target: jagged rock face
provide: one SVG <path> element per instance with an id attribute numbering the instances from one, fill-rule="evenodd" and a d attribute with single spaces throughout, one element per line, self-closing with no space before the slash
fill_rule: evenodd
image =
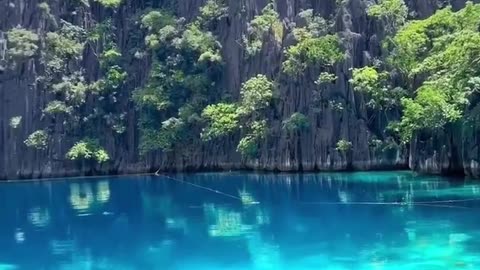
<path id="1" fill-rule="evenodd" d="M 369 64 L 374 57 L 381 57 L 382 26 L 366 16 L 366 8 L 373 0 L 352 0 L 343 8 L 337 11 L 336 0 L 277 0 L 277 9 L 284 23 L 293 22 L 300 10 L 311 8 L 324 16 L 334 18 L 337 30 L 344 41 L 347 56 L 345 61 L 335 67 L 337 78 L 336 83 L 323 88 L 322 95 L 340 104 L 343 109 L 339 110 L 325 104 L 313 104 L 315 84 L 319 70 L 309 69 L 301 76 L 294 78 L 288 77 L 280 72 L 284 49 L 291 43 L 291 35 L 285 35 L 281 45 L 272 38 L 265 41 L 261 53 L 248 59 L 241 42 L 249 21 L 267 4 L 268 0 L 228 0 L 229 16 L 221 21 L 215 31 L 221 41 L 225 68 L 222 88 L 234 97 L 238 97 L 242 82 L 257 74 L 264 74 L 277 81 L 279 98 L 269 116 L 271 132 L 267 139 L 263 142 L 257 159 L 244 159 L 235 151 L 240 134 L 227 139 L 206 143 L 199 143 L 186 149 L 179 146 L 173 152 L 165 153 L 160 152 L 143 157 L 138 156 L 139 131 L 137 127 L 138 115 L 129 97 L 132 90 L 143 84 L 149 68 L 148 61 L 132 63 L 134 81 L 122 89 L 122 99 L 117 106 L 119 111 L 126 112 L 127 125 L 125 134 L 116 135 L 110 130 L 101 126 L 95 127 L 101 140 L 111 157 L 111 161 L 103 166 L 66 161 L 65 154 L 74 142 L 65 135 L 61 118 L 47 123 L 42 117 L 42 108 L 52 97 L 35 83 L 38 62 L 32 60 L 13 70 L 0 71 L 0 178 L 41 177 L 76 175 L 96 173 L 134 173 L 147 172 L 159 169 L 171 170 L 260 169 L 285 171 L 300 170 L 355 170 L 407 168 L 410 155 L 410 166 L 414 169 L 429 172 L 464 171 L 468 174 L 478 175 L 479 142 L 478 126 L 453 135 L 448 132 L 422 143 L 418 137 L 412 144 L 410 152 L 403 147 L 384 151 L 375 151 L 369 144 L 374 135 L 380 136 L 388 121 L 385 115 L 369 111 L 361 94 L 355 93 L 348 81 L 351 75 L 351 68 Z M 37 31 L 44 31 L 36 10 L 39 0 L 0 0 L 0 31 L 5 31 L 17 25 Z M 126 21 L 152 1 L 140 0 L 126 0 L 126 4 L 113 15 L 119 30 L 120 44 L 127 46 L 130 34 Z M 44 151 L 34 150 L 25 146 L 24 141 L 28 134 L 46 125 L 54 127 L 53 143 Z M 282 129 L 282 121 L 295 112 L 301 112 L 309 117 L 310 129 L 292 134 Z M 188 20 L 194 17 L 205 0 L 179 0 L 176 4 L 177 13 Z M 411 0 L 408 4 L 421 18 L 432 14 L 441 1 Z M 107 11 L 93 4 L 91 10 L 72 16 L 75 23 L 82 24 L 92 18 L 102 18 Z M 93 56 L 87 50 L 83 61 L 89 75 L 94 78 L 98 72 Z M 341 139 L 351 140 L 353 147 L 347 155 L 335 150 L 336 143 Z M 51 12 L 56 16 L 65 12 L 68 1 L 51 1 Z M 13 130 L 8 123 L 13 116 L 22 116 L 22 124 Z M 451 4 L 458 9 L 466 2 L 462 0 Z M 87 100 L 90 106 L 94 106 L 93 100 Z"/>

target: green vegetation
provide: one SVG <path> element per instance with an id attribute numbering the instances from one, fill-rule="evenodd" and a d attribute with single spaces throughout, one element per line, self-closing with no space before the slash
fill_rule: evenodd
<path id="1" fill-rule="evenodd" d="M 352 78 L 350 82 L 354 86 L 354 90 L 364 93 L 371 98 L 367 103 L 368 106 L 374 109 L 388 109 L 399 105 L 401 97 L 405 94 L 404 90 L 398 87 L 394 88 L 390 85 L 389 76 L 389 72 L 379 72 L 373 67 L 368 66 L 363 68 L 353 69 Z"/>
<path id="2" fill-rule="evenodd" d="M 181 141 L 187 131 L 186 126 L 182 120 L 173 117 L 166 120 L 161 123 L 161 127 L 157 130 L 152 128 L 146 128 L 142 129 L 142 136 L 140 140 L 140 147 L 139 145 L 140 154 L 144 155 L 153 150 L 160 149 L 164 151 L 171 151 L 177 142 Z"/>
<path id="3" fill-rule="evenodd" d="M 117 8 L 121 5 L 123 0 L 94 0 L 102 5 L 108 8 Z"/>
<path id="4" fill-rule="evenodd" d="M 243 42 L 239 41 L 248 56 L 256 56 L 266 43 L 277 46 L 265 63 L 253 63 L 250 68 L 236 72 L 233 77 L 225 76 L 224 61 L 245 64 L 222 47 L 220 41 L 225 39 L 223 28 L 238 14 L 228 14 L 227 0 L 205 0 L 195 16 L 177 17 L 175 4 L 157 3 L 122 22 L 112 17 L 125 2 L 121 0 L 96 0 L 94 7 L 104 10 L 103 20 L 76 25 L 71 16 L 58 16 L 58 8 L 50 2 L 38 2 L 40 28 L 36 29 L 11 28 L 7 33 L 6 65 L 14 67 L 27 61 L 39 76 L 32 80 L 33 88 L 42 91 L 41 123 L 34 126 L 43 129 L 33 132 L 25 141 L 26 145 L 39 149 L 47 148 L 50 135 L 61 125 L 66 137 L 89 138 L 77 142 L 67 154 L 67 158 L 107 161 L 109 157 L 100 146 L 104 141 L 96 126 L 108 126 L 111 135 L 126 137 L 126 120 L 132 121 L 133 117 L 126 117 L 127 100 L 131 98 L 137 110 L 141 155 L 155 151 L 182 151 L 203 141 L 218 140 L 223 137 L 239 138 L 237 149 L 245 158 L 255 158 L 268 135 L 279 127 L 279 115 L 294 108 L 299 111 L 282 119 L 282 127 L 289 135 L 308 129 L 315 114 L 323 110 L 342 116 L 355 109 L 351 101 L 359 97 L 369 106 L 365 120 L 376 136 L 370 143 L 376 150 L 390 136 L 407 144 L 416 133 L 427 133 L 467 119 L 479 119 L 478 93 L 480 89 L 480 4 L 468 3 L 464 9 L 454 12 L 450 7 L 440 10 L 430 17 L 422 20 L 407 20 L 408 10 L 403 0 L 380 0 L 368 7 L 367 14 L 379 25 L 385 25 L 385 35 L 379 35 L 384 45 L 380 55 L 364 56 L 365 66 L 353 68 L 350 82 L 357 95 L 331 91 L 335 85 L 342 86 L 346 75 L 339 71 L 339 65 L 352 50 L 350 36 L 337 33 L 338 27 L 331 17 L 322 17 L 311 9 L 303 10 L 292 20 L 280 18 L 275 2 L 271 1 L 248 23 Z M 306 88 L 299 95 L 311 97 L 320 104 L 295 104 L 288 108 L 278 106 L 277 85 L 293 79 Z M 388 130 L 375 130 L 382 125 L 373 121 L 378 116 L 399 121 L 390 123 Z M 88 0 L 68 4 L 68 12 L 75 12 L 88 7 Z M 277 56 L 284 40 L 288 43 L 283 52 L 281 67 L 269 59 Z M 335 144 L 339 152 L 349 152 L 352 142 L 341 140 Z M 10 127 L 19 128 L 22 119 L 18 116 L 10 119 Z M 251 76 L 259 67 L 269 73 Z M 291 89 L 289 81 L 289 87 L 280 89 L 290 98 Z M 240 90 L 223 88 L 237 86 L 244 79 Z M 350 58 L 346 65 L 359 64 Z M 125 39 L 123 30 L 128 30 L 129 39 Z M 348 1 L 336 2 L 344 6 Z M 117 29 L 120 24 L 126 29 Z"/>
<path id="5" fill-rule="evenodd" d="M 51 9 L 49 4 L 46 2 L 42 2 L 37 5 L 37 6 L 40 11 L 41 16 L 48 24 L 50 26 L 57 29 L 58 25 L 57 21 L 55 17 L 51 12 Z"/>
<path id="6" fill-rule="evenodd" d="M 10 117 L 9 126 L 14 129 L 15 129 L 19 127 L 22 121 L 22 116 L 15 116 L 11 118 Z"/>
<path id="7" fill-rule="evenodd" d="M 255 18 L 249 23 L 248 28 L 248 35 L 244 36 L 243 39 L 247 54 L 247 55 L 251 56 L 255 55 L 260 52 L 262 48 L 264 40 L 267 34 L 273 34 L 273 36 L 278 43 L 282 42 L 284 34 L 284 28 L 283 24 L 280 20 L 279 15 L 275 9 L 275 6 L 273 2 L 271 2 L 265 6 L 259 15 L 255 16 Z"/>
<path id="8" fill-rule="evenodd" d="M 342 139 L 337 142 L 336 147 L 335 149 L 340 152 L 342 153 L 346 153 L 350 151 L 351 150 L 353 146 L 352 142 L 345 140 L 346 139 Z"/>
<path id="9" fill-rule="evenodd" d="M 64 22 L 62 29 L 58 32 L 51 32 L 47 33 L 45 40 L 47 48 L 47 61 L 50 61 L 50 64 L 56 63 L 70 59 L 79 59 L 84 48 L 84 37 L 85 33 L 83 29 L 79 28 L 68 23 Z"/>
<path id="10" fill-rule="evenodd" d="M 66 136 L 77 136 L 79 129 L 83 136 L 87 136 L 95 139 L 79 142 L 72 150 L 79 151 L 84 147 L 91 149 L 97 141 L 97 130 L 92 127 L 106 125 L 119 134 L 123 132 L 126 127 L 121 123 L 124 117 L 121 112 L 117 113 L 114 106 L 120 94 L 118 90 L 122 87 L 127 78 L 127 74 L 123 67 L 122 53 L 117 49 L 115 29 L 110 19 L 97 23 L 90 29 L 86 29 L 81 26 L 54 17 L 47 2 L 42 2 L 37 5 L 43 19 L 46 20 L 45 32 L 35 33 L 29 30 L 18 28 L 14 28 L 8 31 L 7 36 L 8 41 L 7 52 L 8 59 L 17 62 L 36 57 L 35 67 L 39 76 L 35 77 L 36 88 L 47 91 L 48 102 L 42 110 L 43 114 L 39 121 L 50 123 L 61 121 Z M 54 129 L 46 128 L 34 132 L 28 136 L 24 142 L 27 146 L 38 149 L 47 149 L 50 136 Z M 96 56 L 100 66 L 100 71 L 97 76 L 88 75 L 82 62 L 88 44 L 90 52 Z M 95 157 L 99 162 L 107 161 L 108 157 L 103 150 L 94 151 Z M 10 119 L 10 126 L 15 129 L 20 125 L 22 117 L 18 116 Z M 118 7 L 122 1 L 100 1 L 107 7 Z M 87 99 L 92 101 L 93 106 L 86 104 Z M 85 157 L 90 153 L 84 152 Z"/>
<path id="11" fill-rule="evenodd" d="M 317 81 L 314 82 L 318 85 L 319 85 L 331 83 L 335 82 L 337 80 L 337 76 L 335 74 L 327 72 L 321 72 L 319 76 Z"/>
<path id="12" fill-rule="evenodd" d="M 237 130 L 241 130 L 245 135 L 240 141 L 237 147 L 237 151 L 243 155 L 249 157 L 254 157 L 257 153 L 257 147 L 261 140 L 266 137 L 268 129 L 267 121 L 264 117 L 263 112 L 270 105 L 273 100 L 275 85 L 264 75 L 259 74 L 242 84 L 241 93 L 241 101 L 237 104 L 232 104 L 220 103 L 215 105 L 211 105 L 205 108 L 202 115 L 207 121 L 207 127 L 203 129 L 202 138 L 205 140 L 209 140 L 227 135 Z"/>
<path id="13" fill-rule="evenodd" d="M 201 135 L 203 139 L 209 139 L 224 136 L 230 134 L 235 131 L 239 128 L 239 115 L 237 105 L 235 104 L 217 103 L 219 104 L 209 105 L 203 110 L 202 117 L 210 123 L 208 127 L 204 129 Z"/>
<path id="14" fill-rule="evenodd" d="M 247 131 L 247 135 L 242 138 L 239 143 L 237 147 L 237 151 L 246 157 L 251 157 L 251 158 L 255 157 L 258 153 L 258 145 L 266 136 L 268 132 L 268 129 L 266 120 L 261 120 L 259 121 L 255 121 L 248 123 Z"/>
<path id="15" fill-rule="evenodd" d="M 54 100 L 54 101 L 49 102 L 45 108 L 43 110 L 44 113 L 50 114 L 54 114 L 67 113 L 67 114 L 72 112 L 72 107 L 68 107 L 64 102 L 58 100 Z"/>
<path id="16" fill-rule="evenodd" d="M 149 12 L 142 17 L 141 21 L 142 25 L 152 32 L 152 34 L 158 33 L 161 29 L 167 26 L 173 26 L 175 23 L 175 18 L 171 14 L 166 11 L 161 10 L 163 11 L 154 10 Z"/>
<path id="17" fill-rule="evenodd" d="M 37 5 L 39 9 L 40 9 L 42 13 L 46 14 L 50 14 L 51 13 L 50 11 L 50 7 L 48 3 L 46 2 L 42 2 Z"/>
<path id="18" fill-rule="evenodd" d="M 210 24 L 215 22 L 226 16 L 228 12 L 228 8 L 226 6 L 225 0 L 207 0 L 206 4 L 200 8 L 200 15 L 199 19 L 201 23 L 207 26 Z"/>
<path id="19" fill-rule="evenodd" d="M 308 117 L 301 113 L 296 112 L 292 114 L 289 118 L 283 121 L 283 128 L 291 132 L 302 130 L 304 130 L 310 127 L 310 125 Z"/>
<path id="20" fill-rule="evenodd" d="M 154 150 L 172 150 L 178 142 L 185 142 L 198 136 L 202 131 L 202 111 L 210 104 L 217 100 L 219 91 L 215 83 L 220 77 L 223 60 L 220 51 L 221 47 L 214 34 L 209 29 L 214 16 L 221 16 L 218 12 L 226 12 L 226 9 L 213 10 L 213 6 L 223 7 L 222 1 L 208 1 L 200 10 L 201 16 L 188 23 L 164 10 L 151 11 L 142 17 L 142 26 L 149 31 L 145 38 L 145 42 L 153 62 L 147 82 L 143 87 L 134 91 L 133 99 L 141 114 L 141 120 L 139 124 L 141 134 L 140 150 L 143 155 Z M 210 137 L 222 134 L 221 127 L 233 119 L 228 116 L 224 118 L 216 116 L 222 113 L 227 113 L 230 109 L 220 105 L 216 107 L 212 105 L 203 113 L 203 117 L 215 123 L 212 129 L 204 129 L 202 136 Z"/>
<path id="21" fill-rule="evenodd" d="M 48 144 L 49 135 L 48 134 L 45 130 L 37 130 L 28 136 L 28 138 L 23 142 L 29 147 L 31 147 L 39 150 L 43 150 L 47 148 Z"/>
<path id="22" fill-rule="evenodd" d="M 302 36 L 307 37 L 319 37 L 328 34 L 330 26 L 329 23 L 323 17 L 315 15 L 313 9 L 309 9 L 299 12 L 298 16 L 305 20 L 307 26 L 300 28 L 293 28 L 293 32 L 297 40 L 302 40 Z"/>
<path id="23" fill-rule="evenodd" d="M 283 71 L 291 76 L 303 73 L 305 69 L 311 66 L 319 66 L 323 68 L 328 68 L 332 66 L 336 63 L 344 59 L 344 55 L 340 47 L 340 41 L 337 35 L 329 34 L 329 25 L 322 17 L 314 15 L 312 10 L 305 10 L 298 15 L 305 20 L 307 26 L 292 29 L 293 33 L 297 42 L 295 45 L 288 47 L 285 51 L 285 60 L 283 63 Z M 326 71 L 322 73 L 330 73 Z"/>
<path id="24" fill-rule="evenodd" d="M 408 98 L 402 98 L 402 104 L 404 108 L 404 114 L 400 123 L 401 138 L 405 141 L 409 141 L 413 133 L 416 131 L 424 129 L 437 129 L 442 127 L 448 123 L 461 119 L 464 106 L 469 101 L 463 98 L 459 99 L 455 97 L 452 98 L 442 91 L 441 91 L 433 85 L 425 85 L 418 89 L 418 93 L 414 99 Z"/>
<path id="25" fill-rule="evenodd" d="M 407 18 L 408 14 L 408 9 L 404 1 L 405 0 L 380 0 L 378 4 L 375 4 L 369 7 L 368 11 L 368 15 L 380 19 L 385 27 L 388 34 L 392 33 L 400 28 L 405 22 Z"/>
<path id="26" fill-rule="evenodd" d="M 399 128 L 403 141 L 409 141 L 414 133 L 421 130 L 430 130 L 440 128 L 448 124 L 462 119 L 471 96 L 478 91 L 478 84 L 475 83 L 480 75 L 480 34 L 478 30 L 480 23 L 480 5 L 468 3 L 466 7 L 458 12 L 453 12 L 449 7 L 441 10 L 425 20 L 413 21 L 409 22 L 397 33 L 393 39 L 394 46 L 390 58 L 390 63 L 412 82 L 419 77 L 423 78 L 423 82 L 410 97 L 402 98 L 402 104 L 404 108 L 404 113 L 400 123 Z"/>
<path id="27" fill-rule="evenodd" d="M 480 77 L 480 35 L 478 31 L 480 24 L 480 5 L 469 2 L 464 9 L 455 12 L 449 7 L 440 10 L 428 18 L 421 20 L 406 21 L 408 11 L 403 0 L 382 0 L 377 4 L 370 7 L 368 11 L 368 15 L 381 19 L 386 26 L 387 34 L 391 35 L 385 44 L 385 48 L 388 52 L 387 61 L 385 65 L 373 67 L 369 66 L 353 69 L 351 82 L 355 90 L 366 94 L 370 99 L 367 105 L 376 110 L 400 109 L 402 113 L 401 121 L 390 123 L 388 130 L 397 132 L 402 142 L 408 143 L 417 132 L 430 132 L 444 127 L 448 124 L 470 118 L 475 112 L 466 108 L 473 107 L 471 103 L 478 94 Z M 408 92 L 397 86 L 400 80 Z"/>
<path id="28" fill-rule="evenodd" d="M 241 90 L 241 105 L 239 110 L 242 114 L 247 115 L 257 112 L 267 107 L 273 99 L 273 95 L 274 85 L 265 75 L 260 74 L 255 77 L 253 77 L 243 84 Z"/>
<path id="29" fill-rule="evenodd" d="M 67 158 L 71 160 L 94 160 L 100 163 L 104 163 L 110 159 L 108 153 L 99 145 L 98 141 L 88 138 L 77 142 L 71 148 L 66 155 Z"/>
<path id="30" fill-rule="evenodd" d="M 19 61 L 27 59 L 33 57 L 37 52 L 38 48 L 39 36 L 35 33 L 29 30 L 21 28 L 13 28 L 7 32 L 8 49 L 7 53 L 10 58 L 15 61 Z"/>
<path id="31" fill-rule="evenodd" d="M 338 112 L 342 112 L 345 108 L 343 102 L 336 100 L 330 100 L 328 103 L 329 107 L 334 111 Z"/>
<path id="32" fill-rule="evenodd" d="M 318 38 L 306 37 L 299 41 L 296 45 L 289 47 L 286 51 L 286 59 L 283 65 L 283 69 L 287 74 L 292 75 L 302 73 L 308 66 L 315 65 L 319 65 L 323 67 L 327 67 L 331 66 L 337 62 L 343 60 L 344 56 L 340 49 L 340 41 L 336 35 L 326 35 Z"/>

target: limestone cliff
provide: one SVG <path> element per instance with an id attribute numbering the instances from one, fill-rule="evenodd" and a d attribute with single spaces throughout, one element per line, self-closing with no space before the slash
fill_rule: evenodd
<path id="1" fill-rule="evenodd" d="M 382 25 L 367 16 L 366 9 L 372 0 L 350 0 L 340 8 L 336 0 L 277 0 L 277 9 L 284 25 L 298 20 L 297 15 L 301 10 L 310 8 L 323 16 L 332 18 L 346 50 L 346 60 L 335 66 L 336 82 L 323 88 L 322 95 L 328 100 L 334 101 L 342 109 L 327 104 L 313 105 L 318 70 L 308 69 L 304 75 L 295 78 L 287 77 L 279 71 L 284 56 L 283 51 L 291 42 L 291 33 L 287 33 L 280 44 L 268 38 L 257 56 L 248 58 L 241 43 L 249 22 L 267 4 L 268 0 L 228 0 L 228 16 L 220 21 L 215 30 L 221 42 L 225 67 L 222 88 L 234 97 L 238 97 L 242 82 L 257 74 L 264 74 L 277 81 L 279 99 L 270 115 L 271 133 L 262 145 L 257 159 L 243 159 L 236 151 L 237 134 L 228 139 L 207 143 L 197 143 L 187 148 L 180 146 L 168 153 L 157 152 L 143 157 L 138 154 L 139 134 L 137 125 L 138 115 L 130 97 L 132 91 L 145 83 L 145 75 L 150 67 L 148 59 L 130 61 L 129 84 L 122 88 L 121 97 L 114 110 L 126 113 L 126 131 L 119 135 L 95 122 L 91 123 L 102 143 L 110 154 L 111 160 L 103 165 L 73 162 L 66 159 L 65 154 L 75 141 L 66 135 L 61 119 L 49 119 L 42 116 L 42 108 L 53 97 L 35 81 L 39 73 L 38 60 L 33 59 L 13 69 L 0 65 L 0 178 L 44 177 L 88 174 L 137 173 L 159 170 L 175 170 L 259 169 L 285 171 L 302 170 L 342 170 L 403 169 L 409 166 L 416 170 L 435 173 L 462 172 L 471 175 L 479 175 L 478 163 L 480 157 L 478 124 L 467 128 L 447 128 L 444 134 L 416 138 L 409 149 L 398 145 L 381 151 L 375 149 L 370 142 L 375 138 L 385 139 L 384 129 L 390 119 L 399 117 L 394 113 L 388 116 L 369 110 L 362 95 L 354 91 L 349 83 L 352 68 L 368 64 L 376 57 L 382 57 L 381 40 L 384 35 Z M 191 20 L 206 0 L 151 1 L 147 0 L 125 0 L 121 7 L 112 15 L 122 44 L 122 52 L 126 53 L 134 30 L 129 19 L 147 7 L 173 6 L 178 16 Z M 40 33 L 46 30 L 38 11 L 39 0 L 0 0 L 0 51 L 2 47 L 2 35 L 9 29 L 18 25 Z M 110 13 L 94 1 L 88 9 L 72 13 L 70 6 L 74 1 L 49 1 L 52 15 L 85 26 L 93 19 L 100 19 Z M 48 125 L 55 131 L 47 150 L 37 150 L 26 147 L 24 141 L 31 132 Z M 292 134 L 282 129 L 282 121 L 298 111 L 309 117 L 310 129 Z M 419 18 L 430 15 L 444 2 L 439 0 L 410 0 L 408 6 Z M 99 71 L 91 51 L 85 50 L 82 64 L 93 79 Z M 341 138 L 352 142 L 352 151 L 344 155 L 334 149 Z M 15 129 L 10 128 L 9 121 L 13 116 L 22 116 L 22 123 Z M 461 8 L 465 1 L 461 0 L 450 3 L 456 8 Z M 87 98 L 87 105 L 94 106 L 96 101 Z"/>

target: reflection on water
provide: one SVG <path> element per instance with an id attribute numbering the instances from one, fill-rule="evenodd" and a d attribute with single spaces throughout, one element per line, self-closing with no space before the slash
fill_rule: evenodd
<path id="1" fill-rule="evenodd" d="M 40 228 L 49 226 L 50 221 L 50 217 L 49 210 L 47 209 L 43 209 L 39 207 L 34 207 L 29 211 L 28 215 L 28 219 L 32 225 Z"/>
<path id="2" fill-rule="evenodd" d="M 70 191 L 70 197 L 69 197 L 72 208 L 76 210 L 81 215 L 87 215 L 91 212 L 93 207 L 97 204 L 103 204 L 109 201 L 110 197 L 110 189 L 108 181 L 103 180 L 96 183 L 85 182 L 83 183 L 72 183 L 69 185 Z M 94 194 L 94 187 L 96 191 Z"/>
<path id="3" fill-rule="evenodd" d="M 0 243 L 0 269 L 141 269 L 184 270 L 247 269 L 262 270 L 267 269 L 406 270 L 480 269 L 480 214 L 480 185 L 472 181 L 420 176 L 405 172 L 376 173 L 278 174 L 214 173 L 173 175 L 178 179 L 191 182 L 220 192 L 210 191 L 160 177 L 117 177 L 96 179 L 0 185 Z M 462 200 L 454 203 L 445 201 Z"/>
<path id="4" fill-rule="evenodd" d="M 93 204 L 94 200 L 93 192 L 92 191 L 91 184 L 89 183 L 73 183 L 71 184 L 70 185 L 70 202 L 72 206 L 72 208 L 80 212 L 87 212 Z"/>

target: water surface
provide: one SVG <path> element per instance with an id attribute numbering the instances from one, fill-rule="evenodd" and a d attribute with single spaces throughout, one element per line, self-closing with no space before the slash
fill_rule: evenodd
<path id="1" fill-rule="evenodd" d="M 78 179 L 37 182 L 0 184 L 0 269 L 76 269 L 203 270 L 271 269 L 373 270 L 407 270 L 480 269 L 480 201 L 480 184 L 473 181 L 426 176 L 416 176 L 407 172 L 369 173 L 293 174 L 216 173 L 169 175 L 176 180 L 164 177 L 143 176 Z"/>

